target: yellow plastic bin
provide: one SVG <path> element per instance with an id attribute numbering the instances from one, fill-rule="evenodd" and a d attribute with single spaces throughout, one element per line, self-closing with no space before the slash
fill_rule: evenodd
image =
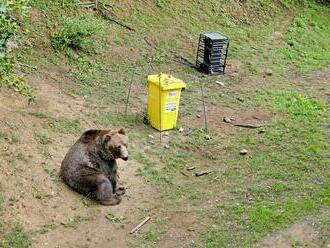
<path id="1" fill-rule="evenodd" d="M 186 84 L 181 80 L 176 78 L 171 75 L 161 73 L 156 75 L 149 75 L 148 78 L 149 93 L 148 98 L 148 117 L 152 127 L 160 131 L 174 129 L 176 126 L 178 115 L 179 106 L 181 94 L 182 89 L 186 87 Z"/>

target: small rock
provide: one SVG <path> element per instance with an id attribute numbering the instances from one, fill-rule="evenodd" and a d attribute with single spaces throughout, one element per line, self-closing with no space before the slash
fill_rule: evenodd
<path id="1" fill-rule="evenodd" d="M 169 132 L 167 131 L 162 134 L 165 136 L 169 136 Z"/>
<path id="2" fill-rule="evenodd" d="M 197 118 L 201 118 L 201 115 L 199 114 L 196 115 Z"/>
<path id="3" fill-rule="evenodd" d="M 225 117 L 224 116 L 223 121 L 227 123 L 231 123 L 232 121 L 233 120 L 229 117 Z"/>
<path id="4" fill-rule="evenodd" d="M 190 232 L 192 232 L 196 230 L 192 227 L 188 227 L 187 230 Z"/>
<path id="5" fill-rule="evenodd" d="M 243 155 L 245 155 L 249 152 L 245 149 L 241 149 L 243 150 L 240 150 L 240 154 Z"/>
<path id="6" fill-rule="evenodd" d="M 190 171 L 195 169 L 195 167 L 193 166 L 188 166 L 187 165 L 186 170 Z"/>
<path id="7" fill-rule="evenodd" d="M 181 127 L 178 131 L 181 133 L 184 131 L 184 128 Z"/>
<path id="8" fill-rule="evenodd" d="M 273 75 L 273 71 L 272 70 L 268 68 L 268 69 L 265 70 L 265 74 L 268 76 L 272 76 Z"/>
<path id="9" fill-rule="evenodd" d="M 260 129 L 258 133 L 261 134 L 266 132 L 264 131 L 266 130 L 262 129 L 261 130 Z"/>
<path id="10" fill-rule="evenodd" d="M 164 147 L 164 148 L 169 149 L 170 147 L 167 143 Z"/>
<path id="11" fill-rule="evenodd" d="M 216 81 L 216 85 L 217 84 L 224 87 L 226 85 L 222 82 L 218 81 Z"/>
<path id="12" fill-rule="evenodd" d="M 211 138 L 209 135 L 205 135 L 205 139 L 208 140 L 212 139 Z"/>
<path id="13" fill-rule="evenodd" d="M 237 97 L 236 99 L 241 102 L 244 102 L 244 99 L 240 97 Z"/>
<path id="14" fill-rule="evenodd" d="M 151 139 L 154 139 L 154 136 L 153 135 L 149 135 L 147 136 Z"/>

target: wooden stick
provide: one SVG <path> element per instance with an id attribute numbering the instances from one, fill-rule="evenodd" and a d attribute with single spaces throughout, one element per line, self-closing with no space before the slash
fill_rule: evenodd
<path id="1" fill-rule="evenodd" d="M 256 128 L 260 128 L 264 126 L 265 125 L 258 125 L 246 124 L 242 124 L 236 123 L 238 124 L 233 123 L 229 123 L 232 124 L 234 126 L 246 128 L 252 128 L 252 129 Z"/>
<path id="2" fill-rule="evenodd" d="M 132 234 L 136 232 L 145 224 L 151 219 L 148 215 L 144 220 L 140 222 L 137 226 L 130 231 L 130 234 Z"/>
<path id="3" fill-rule="evenodd" d="M 186 177 L 189 177 L 187 174 L 182 171 L 180 171 L 181 174 Z"/>
<path id="4" fill-rule="evenodd" d="M 195 176 L 198 177 L 210 174 L 212 171 L 203 171 L 201 172 L 197 172 L 196 171 Z"/>

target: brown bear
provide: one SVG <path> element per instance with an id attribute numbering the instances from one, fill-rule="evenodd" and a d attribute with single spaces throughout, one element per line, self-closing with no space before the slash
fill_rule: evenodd
<path id="1" fill-rule="evenodd" d="M 121 203 L 121 197 L 125 192 L 124 188 L 118 186 L 118 179 L 116 159 L 120 158 L 126 161 L 128 160 L 128 138 L 124 129 L 120 129 L 119 131 L 101 130 L 91 130 L 84 132 L 75 144 L 71 148 L 66 155 L 61 165 L 60 176 L 69 186 L 80 193 L 88 195 L 97 200 L 104 205 L 115 205 Z"/>

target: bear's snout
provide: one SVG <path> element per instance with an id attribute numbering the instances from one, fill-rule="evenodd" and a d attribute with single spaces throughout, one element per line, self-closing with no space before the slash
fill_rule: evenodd
<path id="1" fill-rule="evenodd" d="M 129 160 L 128 159 L 128 157 L 123 157 L 122 159 L 125 161 Z"/>

